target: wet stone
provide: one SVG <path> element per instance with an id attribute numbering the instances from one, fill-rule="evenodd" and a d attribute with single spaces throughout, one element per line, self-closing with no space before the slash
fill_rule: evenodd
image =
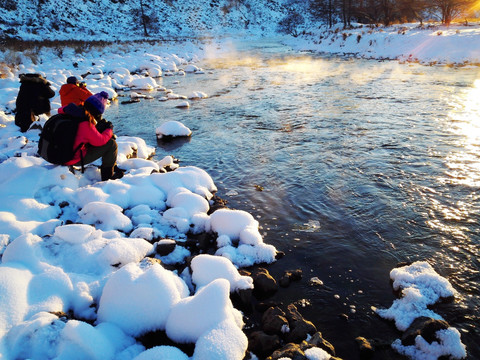
<path id="1" fill-rule="evenodd" d="M 269 360 L 277 360 L 283 358 L 289 358 L 292 360 L 307 360 L 307 357 L 306 357 L 304 352 L 299 344 L 292 343 L 288 343 L 280 349 L 277 350 L 272 353 L 273 354 L 266 359 Z"/>
<path id="2" fill-rule="evenodd" d="M 414 345 L 416 336 L 420 335 L 429 343 L 431 343 L 438 340 L 436 336 L 436 331 L 441 330 L 448 329 L 449 325 L 446 321 L 431 318 L 422 316 L 415 319 L 409 327 L 402 336 L 402 344 L 406 346 L 410 345 Z"/>
<path id="3" fill-rule="evenodd" d="M 294 304 L 290 304 L 286 313 L 287 318 L 290 326 L 290 331 L 286 337 L 286 341 L 291 342 L 299 342 L 307 338 L 308 335 L 311 335 L 317 332 L 315 325 L 311 322 L 303 318 L 303 317 L 298 311 Z"/>
<path id="4" fill-rule="evenodd" d="M 316 332 L 308 341 L 308 343 L 315 347 L 321 348 L 333 356 L 335 356 L 335 349 L 333 345 L 329 342 L 323 338 L 321 332 Z"/>
<path id="5" fill-rule="evenodd" d="M 371 359 L 373 358 L 374 354 L 374 348 L 371 342 L 365 338 L 363 337 L 358 337 L 355 339 L 359 347 L 360 355 L 360 359 L 364 360 Z"/>
<path id="6" fill-rule="evenodd" d="M 262 268 L 258 268 L 252 275 L 254 283 L 254 288 L 256 293 L 260 293 L 262 295 L 269 295 L 275 293 L 278 289 L 278 285 L 275 279 L 269 274 L 268 270 Z"/>
<path id="7" fill-rule="evenodd" d="M 264 331 L 268 334 L 282 334 L 283 331 L 289 327 L 289 324 L 285 313 L 278 307 L 271 307 L 262 315 L 262 327 Z"/>
<path id="8" fill-rule="evenodd" d="M 267 356 L 276 350 L 281 344 L 281 338 L 277 335 L 269 335 L 262 331 L 256 331 L 249 335 L 249 342 L 248 349 L 256 355 L 263 357 Z"/>

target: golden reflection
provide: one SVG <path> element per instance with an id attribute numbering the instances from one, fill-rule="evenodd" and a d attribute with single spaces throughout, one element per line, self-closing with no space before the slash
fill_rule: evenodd
<path id="1" fill-rule="evenodd" d="M 447 168 L 445 175 L 438 180 L 442 183 L 466 187 L 471 190 L 467 198 L 459 199 L 447 198 L 442 201 L 438 201 L 432 197 L 430 201 L 431 205 L 430 219 L 427 223 L 431 227 L 452 235 L 454 239 L 469 240 L 469 229 L 464 225 L 470 222 L 471 215 L 478 211 L 477 203 L 480 197 L 476 192 L 480 185 L 480 78 L 468 88 L 456 95 L 451 103 L 452 109 L 448 115 L 448 130 L 458 137 L 457 142 L 452 144 L 457 149 L 449 154 L 445 159 Z M 455 250 L 453 244 L 443 244 Z"/>
<path id="2" fill-rule="evenodd" d="M 450 154 L 447 159 L 448 173 L 450 180 L 455 183 L 475 187 L 480 186 L 480 79 L 477 79 L 471 88 L 457 96 L 455 100 L 454 108 L 449 115 L 450 120 L 452 121 L 451 130 L 454 134 L 461 136 L 461 143 L 457 144 L 461 147 L 461 150 Z"/>

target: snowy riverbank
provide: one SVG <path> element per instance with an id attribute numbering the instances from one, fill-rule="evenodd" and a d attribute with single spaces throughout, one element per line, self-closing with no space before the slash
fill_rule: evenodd
<path id="1" fill-rule="evenodd" d="M 330 29 L 323 27 L 316 29 L 309 29 L 308 33 L 292 40 L 287 43 L 298 50 L 320 52 L 370 59 L 389 60 L 398 60 L 402 62 L 416 62 L 427 65 L 439 64 L 444 65 L 480 65 L 480 22 L 466 24 L 453 24 L 447 27 L 439 24 L 425 24 L 421 27 L 419 23 L 400 24 L 388 27 L 380 26 L 379 27 L 357 24 L 351 29 L 344 30 L 340 24 Z"/>
<path id="2" fill-rule="evenodd" d="M 118 165 L 127 170 L 125 178 L 101 183 L 98 168 L 89 166 L 85 174 L 73 174 L 65 167 L 53 166 L 35 156 L 39 129 L 23 133 L 14 125 L 12 112 L 19 86 L 18 75 L 23 72 L 40 72 L 47 77 L 56 93 L 67 77 L 84 75 L 88 87 L 94 92 L 107 91 L 113 101 L 120 91 L 147 92 L 155 99 L 177 105 L 180 98 L 158 84 L 159 76 L 202 76 L 202 70 L 191 65 L 208 51 L 207 47 L 184 44 L 175 49 L 151 46 L 123 49 L 119 45 L 81 55 L 65 48 L 60 59 L 54 51 L 43 50 L 34 61 L 24 55 L 16 69 L 5 71 L 0 83 L 0 253 L 2 257 L 0 267 L 0 352 L 4 358 L 61 359 L 81 358 L 102 359 L 189 359 L 188 355 L 173 346 L 161 346 L 148 350 L 137 338 L 149 331 L 164 330 L 169 338 L 178 343 L 196 344 L 192 359 L 242 359 L 248 346 L 241 312 L 232 306 L 230 292 L 253 288 L 252 279 L 239 273 L 236 268 L 275 261 L 276 248 L 263 242 L 258 223 L 249 213 L 237 210 L 221 210 L 209 213 L 216 187 L 209 174 L 197 167 L 178 167 L 170 157 L 159 156 L 160 160 L 148 160 L 155 150 L 139 138 L 119 137 Z M 442 297 L 453 296 L 455 291 L 424 262 L 412 267 L 392 272 L 392 276 L 411 296 L 378 313 L 395 321 L 402 332 L 416 316 L 425 315 L 439 318 L 426 307 Z M 397 343 L 398 351 L 420 357 L 427 353 L 451 354 L 456 358 L 463 358 L 464 350 L 457 330 L 451 328 L 443 332 L 444 343 L 406 347 Z M 181 266 L 192 254 L 187 245 L 188 234 L 200 234 L 206 232 L 215 234 L 216 256 L 197 255 L 190 266 Z M 156 253 L 159 246 L 171 244 L 175 243 L 174 250 L 166 256 Z M 168 266 L 180 265 L 183 271 L 169 271 L 151 258 L 158 259 Z M 310 352 L 309 360 L 331 358 L 324 352 Z M 52 99 L 52 114 L 61 105 L 58 96 Z M 407 310 L 413 306 L 419 310 L 413 316 Z M 41 115 L 41 123 L 48 117 Z"/>

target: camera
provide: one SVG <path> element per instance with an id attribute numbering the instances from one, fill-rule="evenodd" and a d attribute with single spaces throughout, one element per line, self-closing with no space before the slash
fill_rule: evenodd
<path id="1" fill-rule="evenodd" d="M 98 132 L 101 133 L 108 128 L 114 129 L 113 128 L 113 126 L 111 122 L 106 120 L 102 118 L 102 119 L 97 122 L 96 127 Z"/>

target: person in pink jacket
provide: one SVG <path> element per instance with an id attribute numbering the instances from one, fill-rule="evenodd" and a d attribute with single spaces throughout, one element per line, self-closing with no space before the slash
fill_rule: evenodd
<path id="1" fill-rule="evenodd" d="M 102 162 L 100 170 L 101 174 L 101 180 L 117 179 L 123 177 L 123 172 L 116 167 L 117 149 L 117 144 L 113 132 L 113 127 L 112 123 L 102 119 L 102 114 L 104 113 L 108 98 L 108 94 L 103 91 L 87 98 L 82 107 L 72 103 L 59 109 L 59 113 L 65 114 L 78 119 L 79 125 L 76 137 L 74 143 L 74 149 L 81 145 L 80 151 L 76 152 L 74 158 L 64 165 L 82 165 L 83 158 L 83 164 L 87 164 L 101 158 Z M 103 128 L 100 133 L 97 128 L 100 124 Z"/>

